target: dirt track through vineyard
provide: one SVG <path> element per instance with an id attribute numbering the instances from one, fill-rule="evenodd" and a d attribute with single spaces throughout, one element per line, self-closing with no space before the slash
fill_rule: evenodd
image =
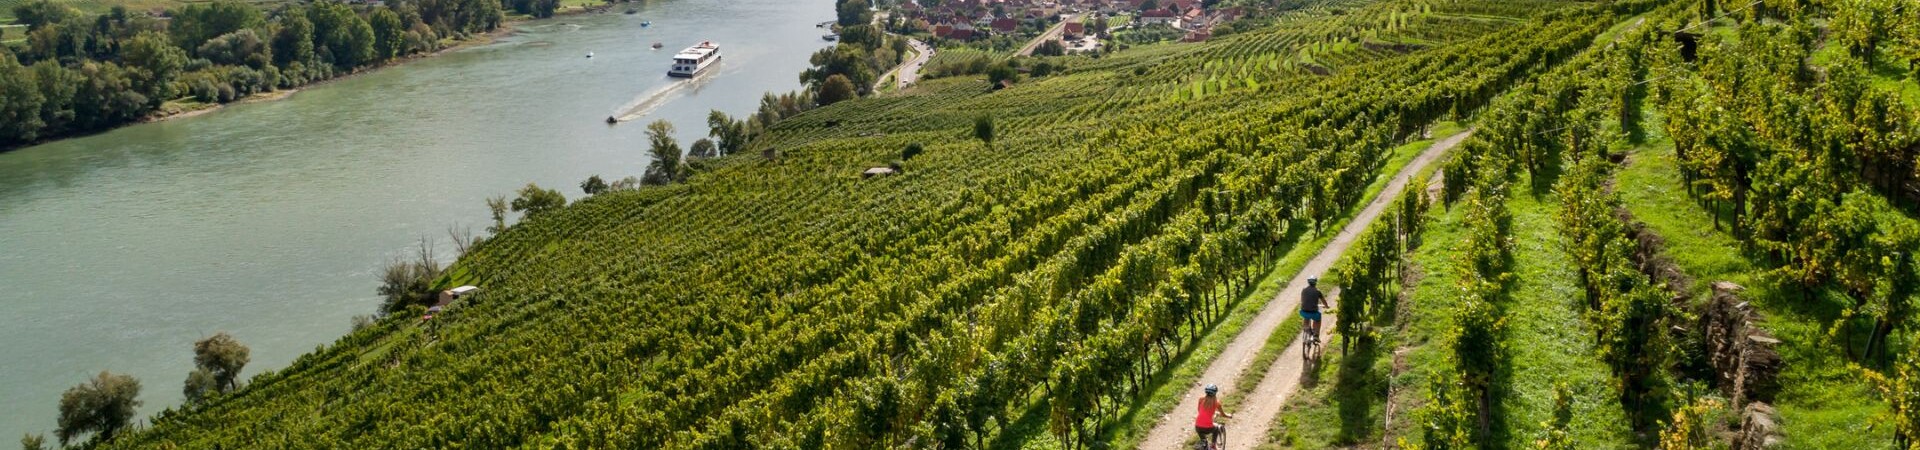
<path id="1" fill-rule="evenodd" d="M 1138 447 L 1147 450 L 1168 450 L 1182 448 L 1195 433 L 1192 425 L 1203 386 L 1208 383 L 1231 387 L 1252 364 L 1254 358 L 1268 338 L 1285 319 L 1298 311 L 1300 293 L 1309 277 L 1318 277 L 1327 272 L 1358 236 L 1390 206 L 1414 176 L 1467 138 L 1474 131 L 1470 129 L 1435 142 L 1399 171 L 1384 189 L 1293 277 L 1287 285 L 1228 345 L 1207 367 L 1198 381 L 1189 387 L 1177 407 L 1163 416 Z M 1299 386 L 1304 369 L 1301 342 L 1297 336 L 1273 363 L 1264 369 L 1266 374 L 1255 389 L 1224 406 L 1236 417 L 1228 420 L 1228 431 L 1223 441 L 1229 450 L 1252 449 L 1264 442 L 1274 420 L 1288 398 Z M 1327 314 L 1322 329 L 1332 331 L 1336 317 Z"/>

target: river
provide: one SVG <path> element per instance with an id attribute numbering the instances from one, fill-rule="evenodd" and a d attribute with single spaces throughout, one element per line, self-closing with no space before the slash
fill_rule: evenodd
<path id="1" fill-rule="evenodd" d="M 305 89 L 285 100 L 235 105 L 206 115 L 133 126 L 0 154 L 0 342 L 0 439 L 53 431 L 60 393 L 103 369 L 134 375 L 143 382 L 141 416 L 180 403 L 183 380 L 192 367 L 191 342 L 225 330 L 253 349 L 244 377 L 280 367 L 349 331 L 351 318 L 377 309 L 375 270 L 385 262 L 408 253 L 423 236 L 437 241 L 443 255 L 451 252 L 446 230 L 456 224 L 481 233 L 489 221 L 484 199 L 533 182 L 580 198 L 579 182 L 595 173 L 610 181 L 641 173 L 646 163 L 644 123 L 663 118 L 676 123 L 683 147 L 705 134 L 705 117 L 712 108 L 740 116 L 755 110 L 762 92 L 794 90 L 812 52 L 826 46 L 814 24 L 833 19 L 832 0 L 671 0 L 620 4 L 609 14 L 564 17 L 516 24 L 518 32 L 491 43 Z M 704 40 L 721 43 L 724 60 L 695 82 L 665 77 L 671 53 Z M 608 115 L 631 115 L 629 122 L 608 126 Z"/>

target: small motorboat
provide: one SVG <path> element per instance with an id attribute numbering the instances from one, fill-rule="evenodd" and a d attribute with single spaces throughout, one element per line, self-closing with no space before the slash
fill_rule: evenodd
<path id="1" fill-rule="evenodd" d="M 656 42 L 651 45 L 651 48 L 656 50 L 664 47 L 663 43 L 657 42 Z"/>
<path id="2" fill-rule="evenodd" d="M 589 52 L 586 54 L 586 58 L 593 58 L 594 56 L 595 55 L 591 52 Z"/>
<path id="3" fill-rule="evenodd" d="M 616 117 L 612 116 L 608 116 L 606 120 L 606 123 L 611 124 L 616 124 L 618 123 L 618 119 Z"/>
<path id="4" fill-rule="evenodd" d="M 642 27 L 650 27 L 651 25 L 651 21 L 643 21 L 641 24 Z"/>

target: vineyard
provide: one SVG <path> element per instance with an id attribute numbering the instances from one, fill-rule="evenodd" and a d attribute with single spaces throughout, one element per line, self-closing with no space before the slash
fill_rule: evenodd
<path id="1" fill-rule="evenodd" d="M 1290 12 L 1271 25 L 1196 44 L 1150 44 L 1096 57 L 1061 57 L 1065 70 L 996 91 L 971 75 L 930 79 L 901 94 L 836 103 L 781 121 L 738 154 L 717 159 L 679 184 L 599 194 L 516 224 L 468 251 L 439 283 L 485 289 L 423 323 L 417 310 L 396 313 L 210 401 L 156 415 L 151 425 L 112 441 L 117 448 L 1089 448 L 1128 443 L 1130 420 L 1165 415 L 1166 384 L 1205 340 L 1238 329 L 1226 319 L 1261 304 L 1244 300 L 1296 250 L 1310 250 L 1369 194 L 1400 148 L 1443 120 L 1471 121 L 1478 129 L 1445 164 L 1434 196 L 1419 181 L 1352 246 L 1328 279 L 1343 289 L 1321 383 L 1294 396 L 1268 436 L 1238 437 L 1300 448 L 1380 443 L 1433 448 L 1705 446 L 1753 433 L 1739 402 L 1772 403 L 1786 420 L 1768 433 L 1811 447 L 1884 447 L 1909 440 L 1920 426 L 1855 427 L 1876 420 L 1920 425 L 1920 413 L 1876 399 L 1914 396 L 1909 325 L 1916 288 L 1915 161 L 1919 133 L 1905 57 L 1920 47 L 1920 25 L 1896 3 L 1762 1 L 1745 8 L 1700 1 L 1339 0 Z M 1732 278 L 1767 316 L 1783 362 L 1778 393 L 1726 395 L 1697 331 L 1708 282 Z M 929 67 L 999 59 L 992 52 L 942 52 Z M 899 175 L 863 179 L 862 171 L 893 162 Z M 991 139 L 973 134 L 977 121 L 991 123 Z"/>
<path id="2" fill-rule="evenodd" d="M 1300 447 L 1382 442 L 1431 448 L 1498 446 L 1552 448 L 1749 448 L 1767 441 L 1814 448 L 1906 448 L 1915 436 L 1909 306 L 1920 283 L 1911 255 L 1920 246 L 1913 218 L 1917 111 L 1909 100 L 1914 78 L 1898 67 L 1914 67 L 1915 17 L 1891 2 L 1761 2 L 1739 5 L 1679 1 L 1640 15 L 1561 66 L 1502 95 L 1473 120 L 1481 129 L 1446 168 L 1441 211 L 1430 217 L 1434 239 L 1461 245 L 1420 247 L 1399 261 L 1412 267 L 1399 305 L 1413 312 L 1386 335 L 1390 351 L 1360 353 L 1322 368 L 1335 383 L 1294 398 L 1271 439 Z M 1746 313 L 1740 334 L 1727 335 L 1718 323 L 1729 307 Z"/>

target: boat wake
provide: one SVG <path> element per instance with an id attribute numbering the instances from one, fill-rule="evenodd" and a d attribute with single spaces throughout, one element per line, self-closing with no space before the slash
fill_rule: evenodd
<path id="1" fill-rule="evenodd" d="M 690 79 L 676 80 L 666 85 L 641 95 L 621 106 L 610 116 L 618 122 L 627 122 L 643 118 L 671 100 L 685 93 L 696 92 L 712 81 L 723 67 L 714 67 Z"/>

